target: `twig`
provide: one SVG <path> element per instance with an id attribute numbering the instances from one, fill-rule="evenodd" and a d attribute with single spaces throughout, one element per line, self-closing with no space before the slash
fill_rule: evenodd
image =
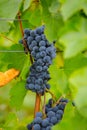
<path id="1" fill-rule="evenodd" d="M 26 51 L 28 52 L 28 50 L 26 42 L 24 39 L 24 33 L 22 25 L 21 16 L 20 18 L 21 14 L 19 11 L 18 14 L 17 13 L 19 21 L 20 29 L 22 35 L 23 43 L 25 50 Z"/>
<path id="2" fill-rule="evenodd" d="M 0 34 L 0 36 L 14 43 L 17 43 L 11 39 L 7 37 L 2 34 Z"/>
<path id="3" fill-rule="evenodd" d="M 51 94 L 52 98 L 55 100 L 56 100 L 56 96 L 48 89 L 45 90 L 50 94 Z"/>
<path id="4" fill-rule="evenodd" d="M 46 93 L 44 93 L 44 100 L 43 111 L 44 116 L 45 115 L 45 111 L 46 99 Z"/>
<path id="5" fill-rule="evenodd" d="M 26 42 L 24 38 L 24 34 L 22 24 L 22 20 L 21 22 L 20 16 L 21 14 L 19 10 L 18 15 L 18 16 L 20 27 L 21 32 L 23 40 L 23 43 L 25 50 L 26 51 L 30 53 L 30 60 L 33 65 L 33 61 L 30 50 L 27 48 L 27 46 Z M 34 116 L 34 118 L 36 114 L 39 110 L 40 112 L 40 105 L 41 99 L 41 95 L 40 95 L 36 93 L 36 99 L 35 103 Z"/>
<path id="6" fill-rule="evenodd" d="M 41 95 L 40 95 L 36 93 L 36 99 L 35 104 L 34 115 L 34 119 L 36 114 L 36 113 L 40 111 L 40 105 L 41 99 Z"/>
<path id="7" fill-rule="evenodd" d="M 64 97 L 62 95 L 56 102 L 53 106 L 57 106 L 55 105 L 59 104 L 60 100 Z"/>
<path id="8" fill-rule="evenodd" d="M 33 61 L 30 50 L 27 48 L 27 44 L 24 38 L 24 33 L 22 23 L 20 15 L 21 16 L 20 10 L 18 13 L 18 17 L 19 21 L 20 29 L 22 35 L 23 43 L 25 50 L 25 52 L 29 53 L 28 52 L 30 53 L 30 60 L 33 65 Z"/>

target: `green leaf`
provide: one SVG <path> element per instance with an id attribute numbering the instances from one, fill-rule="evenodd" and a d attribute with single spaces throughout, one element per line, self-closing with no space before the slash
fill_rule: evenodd
<path id="1" fill-rule="evenodd" d="M 59 11 L 60 5 L 60 4 L 58 0 L 53 1 L 55 0 L 53 0 L 49 8 L 49 11 L 52 13 L 57 13 L 58 9 Z"/>
<path id="2" fill-rule="evenodd" d="M 41 15 L 40 6 L 38 5 L 34 10 L 31 10 L 31 12 L 33 11 L 33 13 L 31 13 L 31 14 L 29 18 L 29 22 L 33 25 L 36 26 L 40 26 L 41 24 Z M 38 20 L 37 18 L 38 16 Z"/>
<path id="3" fill-rule="evenodd" d="M 8 22 L 4 21 L 1 21 L 0 19 L 0 32 L 7 32 L 9 30 L 9 26 L 10 27 Z"/>
<path id="4" fill-rule="evenodd" d="M 68 77 L 69 75 L 70 77 L 70 73 L 71 74 L 75 71 L 83 67 L 87 66 L 87 58 L 85 57 L 81 54 L 77 55 L 77 56 L 67 59 L 64 60 L 64 70 Z"/>
<path id="5" fill-rule="evenodd" d="M 21 0 L 0 0 L 0 18 L 3 18 L 7 19 L 11 18 L 15 18 L 16 15 L 19 9 L 19 6 L 21 2 Z M 9 26 L 8 22 L 9 20 L 5 21 L 0 21 L 0 32 L 7 32 L 9 30 Z"/>
<path id="6" fill-rule="evenodd" d="M 24 0 L 24 9 L 25 11 L 28 7 L 29 9 L 30 3 L 31 5 L 31 0 Z"/>
<path id="7" fill-rule="evenodd" d="M 22 78 L 26 78 L 26 74 L 28 73 L 29 69 L 30 62 L 29 59 L 29 55 L 26 55 L 25 52 L 20 53 L 18 52 L 9 53 L 11 52 L 7 53 L 4 53 L 1 60 L 6 62 L 4 62 L 5 67 L 7 64 L 8 68 L 14 68 L 19 70 L 20 71 L 20 75 Z M 16 51 L 23 51 L 23 49 L 22 45 L 17 44 L 13 45 L 9 48 L 11 49 L 7 49 L 10 50 L 13 51 L 11 50 Z"/>
<path id="8" fill-rule="evenodd" d="M 16 15 L 19 9 L 19 8 L 21 1 L 22 0 L 18 1 L 20 0 L 0 0 L 0 17 L 3 18 L 15 18 Z"/>
<path id="9" fill-rule="evenodd" d="M 46 27 L 45 32 L 48 40 L 49 39 L 51 41 L 53 41 L 57 39 L 58 38 L 58 34 L 60 29 L 63 25 L 63 22 L 62 17 L 59 11 L 58 13 L 57 11 L 59 8 L 60 7 L 58 1 L 55 1 L 55 2 L 52 0 L 50 1 L 46 0 L 42 1 L 44 0 L 41 0 L 42 11 L 42 15 L 43 23 L 44 23 Z M 55 7 L 56 6 L 58 7 Z"/>
<path id="10" fill-rule="evenodd" d="M 62 17 L 61 17 L 60 13 L 57 13 L 57 14 L 46 16 L 48 17 L 44 17 L 44 20 L 46 28 L 45 32 L 47 37 L 47 39 L 50 39 L 48 40 L 53 41 L 57 39 L 58 37 L 59 30 L 60 30 L 63 25 Z"/>
<path id="11" fill-rule="evenodd" d="M 4 125 L 4 127 L 12 127 L 16 126 L 18 121 L 17 122 L 17 118 L 16 115 L 13 113 L 9 113 L 7 117 L 7 119 Z"/>
<path id="12" fill-rule="evenodd" d="M 87 29 L 86 24 L 87 20 L 83 19 L 79 19 L 81 20 L 81 24 L 80 25 L 79 30 L 74 30 L 67 32 L 62 36 L 61 36 L 60 40 L 61 44 L 65 47 L 64 56 L 65 58 L 69 58 L 74 56 L 81 52 L 82 51 L 86 49 L 87 49 L 87 42 L 86 44 L 87 38 L 87 34 L 86 36 L 87 32 L 86 27 Z"/>
<path id="13" fill-rule="evenodd" d="M 23 101 L 27 91 L 26 92 L 25 85 L 26 84 L 25 81 L 21 80 L 17 82 L 16 82 L 14 86 L 11 88 L 10 95 L 10 102 L 11 106 L 17 108 L 15 109 L 20 109 L 22 105 Z"/>
<path id="14" fill-rule="evenodd" d="M 87 118 L 85 118 L 81 115 L 79 113 L 76 109 L 77 108 L 75 108 L 69 103 L 66 107 L 66 109 L 65 109 L 62 121 L 60 121 L 60 124 L 59 122 L 57 126 L 56 124 L 54 128 L 53 126 L 53 130 L 58 130 L 56 129 L 61 130 L 69 130 L 67 129 L 74 130 L 86 130 L 87 128 L 86 121 L 87 123 Z"/>
<path id="15" fill-rule="evenodd" d="M 72 74 L 69 79 L 69 82 L 75 86 L 78 90 L 75 98 L 75 102 L 78 110 L 83 116 L 87 117 L 87 110 L 86 112 L 87 108 L 87 100 L 86 102 L 87 96 L 87 77 L 86 79 L 87 75 L 87 67 L 86 67 L 82 69 L 80 69 L 78 70 L 73 73 Z"/>
<path id="16" fill-rule="evenodd" d="M 58 93 L 64 94 L 67 93 L 68 88 L 66 87 L 68 87 L 68 83 L 67 78 L 63 70 L 58 68 L 57 65 L 56 59 L 53 64 L 50 68 L 50 70 L 49 68 L 50 74 L 52 79 L 48 82 L 52 85 L 51 86 L 52 91 L 55 91 L 56 95 L 58 95 Z M 56 73 L 55 74 L 55 72 L 56 72 Z"/>
<path id="17" fill-rule="evenodd" d="M 69 1 L 71 0 L 65 0 L 65 1 L 62 6 L 61 11 L 64 18 L 64 20 L 66 20 L 73 15 L 73 14 L 82 9 L 87 13 L 87 7 L 86 9 L 87 5 L 87 0 L 79 0 L 81 1 L 77 0 Z"/>

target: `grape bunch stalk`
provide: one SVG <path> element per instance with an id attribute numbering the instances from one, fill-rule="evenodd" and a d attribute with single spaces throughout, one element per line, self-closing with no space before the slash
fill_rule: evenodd
<path id="1" fill-rule="evenodd" d="M 33 63 L 29 69 L 29 76 L 27 78 L 26 82 L 26 86 L 25 86 L 27 90 L 31 90 L 31 91 L 36 93 L 40 95 L 41 96 L 45 96 L 45 92 L 49 92 L 50 86 L 48 83 L 48 82 L 50 79 L 51 78 L 48 70 L 50 66 L 52 63 L 53 58 L 55 58 L 56 54 L 56 50 L 54 46 L 54 43 L 50 43 L 47 39 L 44 33 L 44 26 L 42 26 L 35 29 L 36 30 L 25 29 L 24 32 L 24 36 L 23 40 L 19 40 L 21 41 L 19 42 L 23 44 L 23 41 L 25 41 L 30 54 L 31 55 L 33 59 Z M 45 102 L 44 105 L 44 111 L 40 112 L 40 111 L 35 113 L 35 118 L 31 123 L 27 125 L 27 129 L 30 130 L 51 130 L 52 126 L 58 123 L 59 123 L 63 116 L 65 107 L 69 100 L 61 98 L 58 102 L 52 97 L 53 98 L 49 99 L 48 104 L 45 105 Z M 52 93 L 51 94 L 52 96 Z"/>

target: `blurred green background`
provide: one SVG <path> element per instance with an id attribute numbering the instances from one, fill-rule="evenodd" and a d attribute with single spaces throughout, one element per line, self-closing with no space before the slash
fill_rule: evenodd
<path id="1" fill-rule="evenodd" d="M 26 125 L 33 120 L 34 107 L 35 101 L 35 94 L 29 91 L 25 90 L 26 77 L 27 77 L 29 72 L 29 68 L 31 65 L 29 58 L 29 55 L 25 55 L 25 53 L 13 53 L 3 52 L 1 51 L 14 50 L 22 50 L 23 52 L 23 47 L 19 43 L 19 41 L 22 37 L 20 28 L 17 14 L 20 10 L 23 28 L 27 28 L 34 29 L 42 25 L 45 25 L 45 34 L 47 38 L 50 42 L 56 40 L 55 46 L 57 50 L 57 54 L 55 60 L 54 58 L 53 63 L 49 69 L 50 75 L 51 75 L 51 79 L 49 82 L 51 86 L 51 90 L 55 95 L 58 99 L 61 95 L 69 99 L 69 103 L 66 107 L 64 116 L 61 122 L 57 125 L 53 127 L 53 130 L 87 130 L 87 0 L 72 0 L 74 1 L 68 0 L 0 0 L 0 72 L 4 72 L 11 68 L 19 69 L 20 75 L 5 86 L 0 89 L 0 126 L 1 130 L 26 130 Z M 51 96 L 48 93 L 46 97 L 46 103 Z M 76 107 L 72 106 L 72 101 L 75 101 Z M 43 96 L 42 99 L 43 101 Z"/>

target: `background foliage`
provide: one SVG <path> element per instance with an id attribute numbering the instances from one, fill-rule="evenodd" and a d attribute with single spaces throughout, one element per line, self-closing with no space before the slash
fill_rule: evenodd
<path id="1" fill-rule="evenodd" d="M 87 130 L 87 78 L 87 21 L 87 0 L 72 0 L 74 1 L 68 0 L 0 0 L 0 50 L 23 50 L 23 48 L 18 41 L 22 38 L 19 26 L 19 22 L 15 20 L 10 19 L 17 19 L 17 14 L 20 9 L 23 28 L 29 28 L 33 29 L 44 24 L 45 26 L 45 33 L 49 41 L 51 42 L 54 40 L 56 40 L 57 55 L 52 65 L 49 70 L 52 78 L 49 83 L 51 84 L 51 91 L 53 91 L 58 99 L 62 95 L 70 99 L 70 101 L 66 108 L 64 117 L 62 121 L 58 125 L 53 128 L 53 130 Z M 25 53 L 10 53 L 0 52 L 0 71 L 4 72 L 10 68 L 15 68 L 20 70 L 20 75 L 6 86 L 0 89 L 0 127 L 3 130 L 26 130 L 26 124 L 33 119 L 33 112 L 35 99 L 35 95 L 31 92 L 27 92 L 24 87 L 25 87 L 26 78 L 28 74 L 29 68 L 31 64 L 29 59 L 29 55 L 25 55 Z M 13 40 L 13 42 L 8 40 L 3 37 L 3 35 Z M 76 107 L 72 107 L 72 101 L 75 101 Z M 48 93 L 47 98 L 50 97 Z"/>

